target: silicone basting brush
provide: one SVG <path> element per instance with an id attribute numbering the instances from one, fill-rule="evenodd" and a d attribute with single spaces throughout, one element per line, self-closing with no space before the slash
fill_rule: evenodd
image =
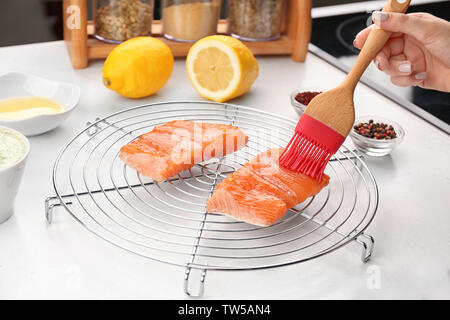
<path id="1" fill-rule="evenodd" d="M 353 96 L 356 85 L 367 67 L 388 40 L 391 33 L 374 26 L 369 35 L 350 72 L 339 86 L 331 90 L 322 93 L 313 98 L 302 115 L 295 129 L 295 133 L 281 155 L 278 162 L 283 166 L 320 180 L 325 168 L 333 154 L 339 149 L 354 124 L 355 113 L 354 108 Z M 411 0 L 389 0 L 382 11 L 387 12 L 405 13 Z"/>

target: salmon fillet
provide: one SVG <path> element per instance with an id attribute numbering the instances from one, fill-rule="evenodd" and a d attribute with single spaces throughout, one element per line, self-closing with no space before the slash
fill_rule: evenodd
<path id="1" fill-rule="evenodd" d="M 220 157 L 233 152 L 245 146 L 248 140 L 248 136 L 241 130 L 237 127 L 223 124 L 203 123 L 181 120 L 177 120 L 155 127 L 152 131 L 142 135 L 136 140 L 126 145 L 121 148 L 120 157 L 127 165 L 136 170 L 141 174 L 151 178 L 158 182 L 161 182 L 181 172 L 190 168 L 196 164 L 210 159 L 216 157 Z"/>
<path id="2" fill-rule="evenodd" d="M 324 174 L 320 182 L 303 174 L 279 166 L 278 159 L 284 149 L 272 149 L 260 154 L 235 172 L 229 175 L 219 184 L 207 203 L 207 211 L 211 213 L 219 213 L 227 215 L 241 221 L 260 226 L 268 226 L 284 216 L 289 209 L 304 201 L 309 197 L 318 193 L 329 183 L 329 177 Z"/>

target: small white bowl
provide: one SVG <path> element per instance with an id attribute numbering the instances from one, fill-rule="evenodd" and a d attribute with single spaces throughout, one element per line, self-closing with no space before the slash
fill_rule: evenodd
<path id="1" fill-rule="evenodd" d="M 0 100 L 10 98 L 35 96 L 44 97 L 55 101 L 61 105 L 64 110 L 60 113 L 40 115 L 19 120 L 0 120 L 0 126 L 5 126 L 16 130 L 27 136 L 32 136 L 44 133 L 54 129 L 63 123 L 67 119 L 74 109 L 80 98 L 80 88 L 76 85 L 68 83 L 50 80 L 29 74 L 12 72 L 0 76 Z"/>
<path id="2" fill-rule="evenodd" d="M 26 148 L 24 153 L 21 158 L 16 162 L 7 167 L 0 170 L 0 224 L 6 221 L 13 215 L 14 211 L 14 204 L 15 200 L 22 178 L 26 162 L 30 149 L 30 144 L 28 140 L 24 135 L 17 131 L 10 128 L 5 128 L 0 125 L 0 129 L 5 129 L 10 132 L 17 136 L 25 144 Z"/>

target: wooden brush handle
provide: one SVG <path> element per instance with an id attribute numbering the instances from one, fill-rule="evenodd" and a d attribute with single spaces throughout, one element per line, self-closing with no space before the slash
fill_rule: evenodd
<path id="1" fill-rule="evenodd" d="M 386 43 L 391 35 L 391 32 L 380 29 L 376 26 L 374 26 L 371 31 L 368 37 L 351 70 L 343 82 L 343 85 L 354 90 L 360 78 L 370 63 Z M 410 2 L 410 0 L 388 0 L 382 11 L 387 12 L 393 12 L 402 13 L 406 12 Z"/>

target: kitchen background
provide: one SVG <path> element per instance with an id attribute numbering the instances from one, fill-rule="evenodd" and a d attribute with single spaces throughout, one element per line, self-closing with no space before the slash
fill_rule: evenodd
<path id="1" fill-rule="evenodd" d="M 313 0 L 313 25 L 311 42 L 347 66 L 351 66 L 358 52 L 353 46 L 352 42 L 356 34 L 370 22 L 370 12 L 380 8 L 380 1 L 334 0 Z M 0 5 L 0 46 L 7 46 L 58 40 L 62 39 L 62 0 L 1 0 Z M 391 85 L 384 75 L 379 72 L 372 72 L 369 77 L 384 89 L 388 95 L 395 95 L 408 100 L 434 116 L 450 125 L 450 93 L 445 93 L 417 88 L 399 88 Z M 450 1 L 421 0 L 412 1 L 409 12 L 424 11 L 450 21 Z M 160 14 L 160 0 L 155 0 L 155 17 L 158 18 Z M 227 16 L 226 10 L 222 10 L 222 18 Z"/>

